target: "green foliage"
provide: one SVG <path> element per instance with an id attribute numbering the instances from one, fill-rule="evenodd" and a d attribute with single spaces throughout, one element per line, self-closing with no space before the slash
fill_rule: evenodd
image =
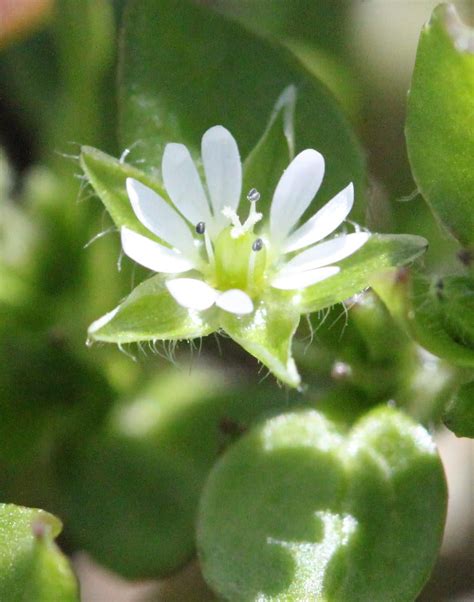
<path id="1" fill-rule="evenodd" d="M 111 410 L 104 424 L 89 441 L 71 449 L 65 448 L 65 455 L 58 458 L 58 468 L 61 477 L 60 484 L 70 537 L 103 564 L 129 578 L 159 577 L 173 573 L 193 556 L 194 548 L 194 526 L 198 502 L 205 479 L 222 450 L 260 416 L 274 414 L 289 404 L 285 394 L 267 386 L 230 388 L 217 370 L 196 370 L 191 371 L 163 372 L 132 398 L 115 405 Z"/>
<path id="2" fill-rule="evenodd" d="M 202 497 L 198 525 L 198 548 L 205 578 L 225 600 L 367 600 L 380 601 L 388 599 L 403 602 L 415 598 L 427 577 L 436 556 L 443 529 L 446 499 L 446 488 L 442 468 L 433 443 L 427 432 L 400 413 L 384 408 L 365 415 L 346 435 L 316 411 L 282 414 L 257 426 L 226 453 L 212 471 Z"/>
<path id="3" fill-rule="evenodd" d="M 445 425 L 459 437 L 467 437 L 474 438 L 474 381 L 461 386 L 459 390 L 447 408 L 443 418 Z"/>
<path id="4" fill-rule="evenodd" d="M 326 158 L 327 170 L 320 198 L 325 201 L 353 180 L 357 195 L 362 200 L 365 184 L 364 163 L 359 146 L 345 119 L 327 89 L 288 53 L 251 34 L 236 24 L 207 9 L 186 0 L 143 0 L 129 3 L 125 16 L 120 73 L 119 96 L 121 115 L 121 144 L 132 149 L 131 157 L 143 159 L 148 171 L 156 170 L 165 142 L 182 142 L 196 151 L 203 132 L 213 125 L 222 124 L 230 130 L 238 141 L 244 158 L 255 145 L 271 112 L 275 100 L 288 85 L 295 85 L 297 93 L 295 128 L 297 151 L 309 147 L 318 149 Z"/>
<path id="5" fill-rule="evenodd" d="M 54 516 L 44 511 L 7 504 L 0 504 L 0 599 L 10 602 L 50 602 L 57 600 L 63 602 L 80 602 L 76 580 L 68 562 L 54 543 L 54 538 L 58 536 L 62 528 L 61 522 Z"/>
<path id="6" fill-rule="evenodd" d="M 415 68 L 409 97 L 406 129 L 407 147 L 415 181 L 424 197 L 444 225 L 459 242 L 467 247 L 474 246 L 474 171 L 472 167 L 474 152 L 474 129 L 472 125 L 472 115 L 474 111 L 474 58 L 473 49 L 474 31 L 461 22 L 453 5 L 441 5 L 435 11 L 430 22 L 424 29 L 420 37 Z"/>

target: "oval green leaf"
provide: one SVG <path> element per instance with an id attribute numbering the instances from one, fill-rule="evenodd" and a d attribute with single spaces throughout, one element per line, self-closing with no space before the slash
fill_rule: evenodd
<path id="1" fill-rule="evenodd" d="M 316 411 L 305 411 L 279 415 L 255 428 L 228 450 L 212 471 L 202 496 L 198 524 L 198 547 L 204 576 L 213 589 L 226 600 L 251 602 L 312 600 L 316 602 L 384 600 L 403 602 L 414 599 L 428 577 L 441 542 L 446 508 L 446 486 L 441 464 L 432 440 L 426 431 L 399 412 L 383 408 L 372 411 L 345 434 Z"/>
<path id="2" fill-rule="evenodd" d="M 422 194 L 444 226 L 465 246 L 474 246 L 474 171 L 473 167 L 474 147 L 474 31 L 461 22 L 453 5 L 441 5 L 434 12 L 430 22 L 426 25 L 421 34 L 408 104 L 406 131 L 407 148 L 414 178 Z"/>
<path id="3" fill-rule="evenodd" d="M 473 381 L 462 386 L 457 393 L 447 408 L 443 420 L 446 426 L 459 437 L 465 437 L 474 438 L 474 381 Z"/>

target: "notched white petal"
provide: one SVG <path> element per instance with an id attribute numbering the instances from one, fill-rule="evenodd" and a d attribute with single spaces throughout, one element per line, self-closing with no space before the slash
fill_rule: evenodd
<path id="1" fill-rule="evenodd" d="M 210 308 L 215 302 L 219 294 L 219 292 L 201 280 L 189 278 L 181 278 L 166 281 L 166 285 L 170 293 L 179 305 L 188 309 L 203 311 Z"/>
<path id="2" fill-rule="evenodd" d="M 251 314 L 253 310 L 253 303 L 250 297 L 243 291 L 239 289 L 231 289 L 220 294 L 216 301 L 216 305 L 225 311 L 239 315 Z"/>
<path id="3" fill-rule="evenodd" d="M 223 208 L 227 206 L 234 210 L 238 208 L 241 193 L 242 181 L 242 167 L 237 143 L 229 131 L 222 126 L 214 126 L 205 132 L 202 139 L 201 152 L 214 218 L 218 228 L 224 227 L 226 221 L 222 213 Z"/>
<path id="4" fill-rule="evenodd" d="M 186 219 L 193 225 L 203 221 L 208 225 L 210 221 L 210 209 L 199 174 L 189 151 L 184 144 L 171 143 L 166 145 L 162 161 L 162 174 L 165 187 L 173 203 Z"/>
<path id="5" fill-rule="evenodd" d="M 314 149 L 306 149 L 297 155 L 285 171 L 279 181 L 273 197 L 270 213 L 270 231 L 272 239 L 278 244 L 282 242 L 298 221 L 305 211 L 316 194 L 321 184 L 324 174 L 324 157 Z"/>
<path id="6" fill-rule="evenodd" d="M 350 256 L 364 245 L 370 237 L 370 233 L 360 232 L 346 235 L 342 235 L 325 242 L 320 243 L 302 252 L 288 262 L 281 270 L 282 273 L 289 273 L 322 267 L 342 260 Z"/>
<path id="7" fill-rule="evenodd" d="M 188 271 L 194 267 L 193 262 L 179 253 L 127 228 L 123 227 L 121 230 L 121 241 L 123 250 L 125 254 L 136 262 L 145 267 L 156 272 L 171 273 L 179 273 Z"/>
<path id="8" fill-rule="evenodd" d="M 333 232 L 339 227 L 349 214 L 352 208 L 354 200 L 354 191 L 352 182 L 335 196 L 318 211 L 306 222 L 288 237 L 283 246 L 282 253 L 289 253 L 304 248 L 321 240 Z"/>
<path id="9" fill-rule="evenodd" d="M 340 271 L 340 268 L 336 266 L 331 266 L 307 271 L 286 274 L 281 274 L 274 278 L 271 284 L 272 287 L 283 290 L 291 290 L 302 289 L 327 279 L 336 274 Z"/>
<path id="10" fill-rule="evenodd" d="M 133 209 L 140 222 L 151 232 L 172 246 L 177 248 L 191 259 L 196 259 L 196 250 L 191 232 L 185 220 L 159 195 L 154 191 L 137 180 L 131 178 L 127 178 L 126 185 L 129 198 Z"/>

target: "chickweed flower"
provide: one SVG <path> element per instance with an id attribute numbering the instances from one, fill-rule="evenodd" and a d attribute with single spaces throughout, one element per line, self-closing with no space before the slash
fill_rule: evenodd
<path id="1" fill-rule="evenodd" d="M 310 205 L 322 182 L 324 173 L 324 158 L 316 150 L 308 149 L 298 154 L 283 173 L 274 193 L 269 215 L 265 216 L 257 210 L 261 194 L 255 189 L 246 192 L 246 201 L 242 201 L 242 167 L 237 144 L 228 130 L 219 125 L 209 129 L 202 138 L 201 152 L 206 182 L 204 186 L 188 149 L 182 144 L 167 144 L 162 161 L 163 183 L 174 207 L 158 194 L 137 180 L 129 177 L 126 182 L 128 196 L 136 217 L 149 232 L 162 240 L 163 244 L 125 227 L 121 229 L 122 246 L 126 255 L 146 268 L 166 275 L 166 287 L 178 304 L 188 309 L 203 311 L 214 305 L 224 311 L 239 315 L 252 314 L 266 288 L 285 290 L 301 290 L 333 276 L 341 270 L 336 264 L 361 248 L 370 237 L 367 232 L 344 233 L 328 238 L 342 224 L 351 210 L 354 199 L 353 184 L 349 185 L 299 227 L 300 219 Z M 239 209 L 248 210 L 245 218 L 240 218 Z"/>
<path id="2" fill-rule="evenodd" d="M 354 188 L 351 182 L 323 206 L 312 211 L 311 206 L 323 180 L 325 165 L 323 156 L 314 149 L 305 149 L 293 158 L 293 112 L 295 91 L 291 86 L 281 96 L 263 136 L 242 164 L 234 137 L 220 124 L 204 132 L 201 143 L 201 164 L 194 161 L 188 148 L 182 144 L 170 143 L 165 146 L 161 166 L 161 179 L 88 147 L 82 149 L 81 164 L 87 177 L 105 204 L 120 232 L 123 251 L 131 259 L 156 274 L 137 286 L 120 305 L 93 323 L 89 329 L 89 340 L 122 344 L 145 341 L 189 340 L 205 336 L 215 331 L 224 332 L 266 366 L 278 379 L 292 387 L 299 387 L 300 379 L 292 354 L 292 341 L 302 316 L 341 302 L 368 287 L 371 278 L 381 271 L 407 263 L 426 250 L 426 241 L 420 237 L 370 234 L 347 221 L 354 202 Z M 289 156 L 289 166 L 280 174 L 276 166 L 284 164 L 284 156 Z M 275 158 L 275 140 L 282 155 Z"/>

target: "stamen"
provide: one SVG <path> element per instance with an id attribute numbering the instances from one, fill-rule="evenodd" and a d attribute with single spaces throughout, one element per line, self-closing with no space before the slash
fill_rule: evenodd
<path id="1" fill-rule="evenodd" d="M 215 261 L 213 249 L 211 240 L 207 231 L 206 229 L 204 232 L 204 239 L 206 251 L 208 258 L 209 263 L 213 268 L 215 265 Z"/>
<path id="2" fill-rule="evenodd" d="M 250 254 L 249 263 L 248 268 L 247 281 L 249 285 L 252 283 L 254 276 L 256 257 L 258 251 L 262 250 L 264 244 L 262 238 L 257 238 L 252 245 L 252 249 L 253 253 Z"/>

